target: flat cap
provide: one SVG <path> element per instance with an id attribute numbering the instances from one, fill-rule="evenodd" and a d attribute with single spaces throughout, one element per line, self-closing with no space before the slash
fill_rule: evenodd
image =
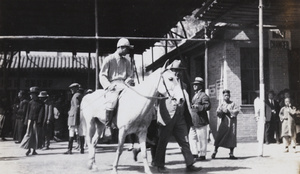
<path id="1" fill-rule="evenodd" d="M 68 87 L 70 88 L 75 87 L 79 87 L 82 86 L 78 83 L 73 83 Z"/>

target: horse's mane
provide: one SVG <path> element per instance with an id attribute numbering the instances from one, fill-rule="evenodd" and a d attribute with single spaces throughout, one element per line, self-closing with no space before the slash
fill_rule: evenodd
<path id="1" fill-rule="evenodd" d="M 158 78 L 159 79 L 158 77 L 161 73 L 162 69 L 161 71 L 162 68 L 159 68 L 152 73 L 143 81 L 139 84 L 138 84 L 133 88 L 138 91 L 142 91 L 149 88 L 149 87 L 153 87 L 153 83 L 156 83 L 155 86 L 157 83 Z"/>

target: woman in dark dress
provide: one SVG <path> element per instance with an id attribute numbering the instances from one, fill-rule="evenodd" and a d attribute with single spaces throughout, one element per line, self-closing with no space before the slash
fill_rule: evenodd
<path id="1" fill-rule="evenodd" d="M 19 100 L 19 104 L 17 105 L 15 126 L 14 131 L 14 140 L 16 140 L 15 144 L 16 143 L 21 143 L 23 137 L 25 133 L 24 121 L 26 116 L 28 103 L 29 102 L 25 97 L 25 91 L 20 91 L 18 94 Z"/>
<path id="2" fill-rule="evenodd" d="M 212 159 L 214 159 L 217 153 L 219 147 L 229 148 L 230 149 L 229 158 L 232 159 L 238 159 L 233 155 L 234 147 L 235 149 L 237 143 L 236 138 L 237 119 L 236 116 L 238 115 L 239 111 L 238 107 L 234 102 L 230 100 L 230 91 L 228 90 L 223 90 L 223 97 L 224 101 L 218 106 L 217 111 L 217 115 L 220 119 L 220 123 L 218 127 L 217 135 L 216 136 L 214 146 L 215 144 L 215 150 L 212 155 Z"/>
<path id="3" fill-rule="evenodd" d="M 32 155 L 37 155 L 36 150 L 37 149 L 42 148 L 42 144 L 38 139 L 38 126 L 40 126 L 42 122 L 42 113 L 43 103 L 38 99 L 38 95 L 39 91 L 38 87 L 31 87 L 30 90 L 30 94 L 31 100 L 28 104 L 28 106 L 26 116 L 24 123 L 27 124 L 27 128 L 26 133 L 21 143 L 20 147 L 29 150 L 26 152 L 26 156 L 30 155 L 31 149 L 33 149 Z"/>

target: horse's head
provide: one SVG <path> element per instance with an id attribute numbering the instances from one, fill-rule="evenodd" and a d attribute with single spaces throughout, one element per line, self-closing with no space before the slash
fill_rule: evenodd
<path id="1" fill-rule="evenodd" d="M 160 82 L 158 86 L 158 92 L 164 96 L 166 97 L 170 97 L 176 104 L 181 104 L 184 100 L 184 98 L 180 83 L 176 76 L 174 75 L 176 74 L 169 69 L 166 69 L 166 63 L 165 65 L 162 69 L 161 73 L 161 77 Z"/>

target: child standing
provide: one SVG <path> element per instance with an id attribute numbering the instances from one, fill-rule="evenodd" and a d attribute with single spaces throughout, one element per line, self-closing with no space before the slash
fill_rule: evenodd
<path id="1" fill-rule="evenodd" d="M 285 106 L 281 108 L 280 112 L 279 114 L 282 125 L 281 137 L 283 138 L 283 142 L 285 146 L 285 151 L 283 152 L 288 152 L 289 150 L 288 146 L 291 144 L 293 148 L 293 150 L 296 154 L 296 127 L 295 120 L 294 118 L 296 113 L 296 109 L 291 107 L 291 105 L 290 98 L 285 98 L 284 102 L 285 104 Z"/>

